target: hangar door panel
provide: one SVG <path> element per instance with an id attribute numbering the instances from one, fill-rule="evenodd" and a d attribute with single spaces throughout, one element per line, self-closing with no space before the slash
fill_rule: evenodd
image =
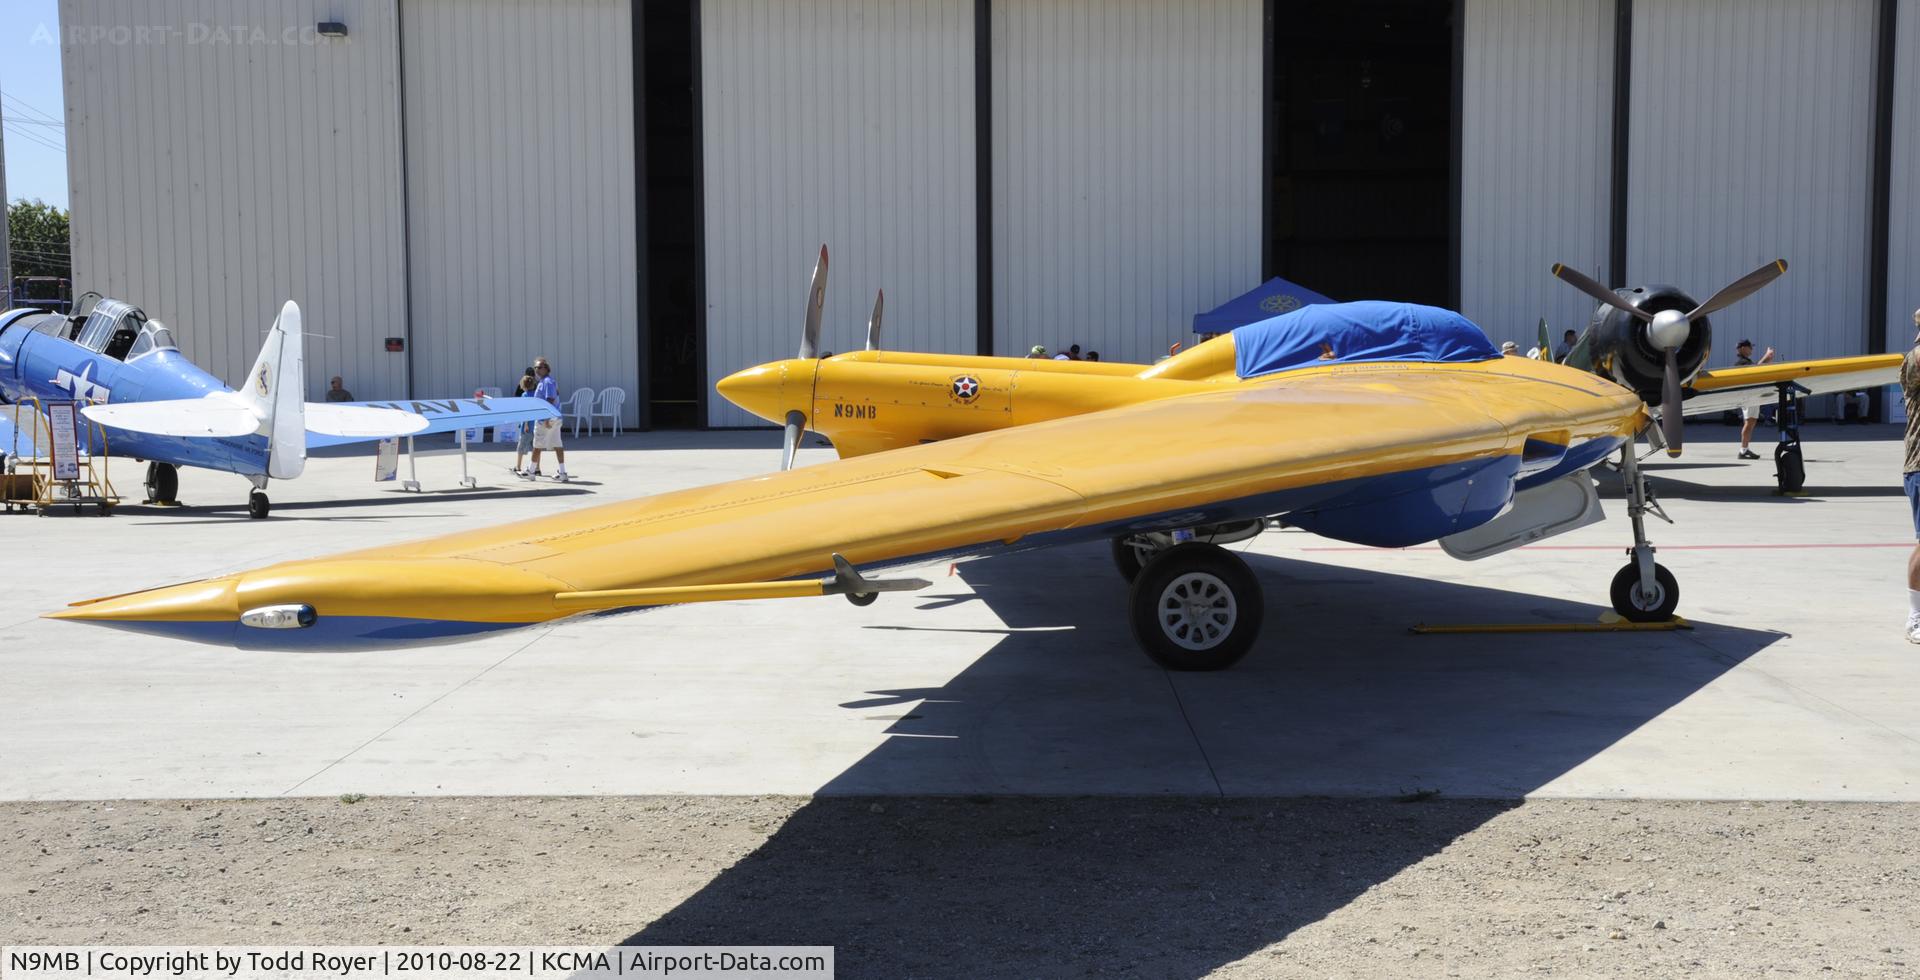
<path id="1" fill-rule="evenodd" d="M 836 353 L 860 347 L 876 289 L 885 288 L 885 346 L 895 349 L 973 353 L 977 334 L 972 0 L 792 2 L 788 0 L 707 0 L 700 7 L 708 423 L 723 426 L 767 424 L 711 394 L 713 381 L 751 364 L 794 356 L 799 340 L 809 279 L 820 244 L 832 249 L 821 346 Z"/>
<path id="2" fill-rule="evenodd" d="M 305 351 L 307 396 L 318 400 L 330 375 L 341 374 L 358 397 L 383 398 L 404 395 L 405 362 L 382 351 L 382 339 L 396 331 L 405 302 L 399 117 L 398 26 L 392 5 L 384 0 L 231 0 L 216 7 L 188 0 L 63 0 L 59 9 L 72 205 L 72 257 L 76 292 L 94 288 L 132 303 L 173 327 L 185 354 L 229 383 L 242 381 L 284 301 L 300 303 L 310 336 Z M 327 19 L 350 23 L 351 40 L 319 39 L 314 25 Z"/>
<path id="3" fill-rule="evenodd" d="M 1191 0 L 1177 3 L 1098 0 L 997 0 L 992 5 L 994 354 L 1016 354 L 1037 343 L 1052 349 L 1076 342 L 1110 360 L 1150 361 L 1174 341 L 1191 341 L 1191 317 L 1260 283 L 1262 6 L 1257 0 Z"/>
<path id="4" fill-rule="evenodd" d="M 1710 367 L 1732 364 L 1735 341 L 1746 336 L 1790 359 L 1856 354 L 1864 347 L 1872 146 L 1875 0 L 1637 0 L 1633 7 L 1628 276 L 1634 282 L 1670 282 L 1699 298 L 1774 258 L 1786 258 L 1791 270 L 1763 292 L 1713 317 L 1715 336 Z"/>
<path id="5" fill-rule="evenodd" d="M 403 8 L 415 395 L 470 395 L 479 386 L 505 387 L 536 355 L 551 358 L 564 400 L 579 387 L 623 387 L 627 423 L 637 420 L 639 400 L 632 32 L 628 0 L 405 0 Z"/>
<path id="6" fill-rule="evenodd" d="M 1611 277 L 1608 269 L 1614 3 L 1607 0 L 1467 0 L 1466 9 L 1461 148 L 1461 310 L 1498 340 L 1514 340 L 1524 349 L 1533 346 L 1540 317 L 1548 319 L 1555 344 L 1565 329 L 1584 330 L 1594 303 L 1549 275 L 1550 264 L 1563 261 L 1604 282 Z"/>

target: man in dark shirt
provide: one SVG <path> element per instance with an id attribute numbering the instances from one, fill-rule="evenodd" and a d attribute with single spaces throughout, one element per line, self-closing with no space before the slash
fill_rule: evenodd
<path id="1" fill-rule="evenodd" d="M 1742 422 L 1738 458 L 1745 460 L 1757 460 L 1762 457 L 1750 449 L 1750 441 L 1760 416 L 1762 406 L 1758 402 L 1742 406 L 1739 410 Z M 1757 362 L 1753 357 L 1753 342 L 1743 338 L 1736 347 L 1736 367 L 1769 363 L 1775 355 L 1775 350 L 1769 346 Z"/>

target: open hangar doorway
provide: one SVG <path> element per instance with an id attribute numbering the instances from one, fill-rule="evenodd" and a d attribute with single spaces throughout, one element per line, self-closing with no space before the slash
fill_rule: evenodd
<path id="1" fill-rule="evenodd" d="M 697 0 L 651 0 L 635 7 L 641 34 L 638 80 L 641 91 L 645 217 L 643 225 L 646 332 L 644 338 L 645 425 L 650 428 L 699 428 L 705 423 L 706 405 L 700 252 L 702 224 L 700 169 Z"/>
<path id="2" fill-rule="evenodd" d="M 1283 276 L 1338 300 L 1385 299 L 1448 305 L 1453 304 L 1455 85 L 1455 21 L 1459 5 L 1449 0 L 1357 0 L 1353 2 L 1290 4 L 1267 0 L 1265 274 Z"/>

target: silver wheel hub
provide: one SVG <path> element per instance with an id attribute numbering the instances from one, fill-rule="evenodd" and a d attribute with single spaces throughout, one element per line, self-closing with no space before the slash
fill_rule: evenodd
<path id="1" fill-rule="evenodd" d="M 1158 607 L 1158 622 L 1166 637 L 1179 647 L 1193 651 L 1204 651 L 1219 645 L 1231 634 L 1237 622 L 1237 603 L 1233 593 L 1219 577 L 1205 572 L 1189 572 L 1176 577 L 1163 588 Z"/>
<path id="2" fill-rule="evenodd" d="M 1665 596 L 1665 587 L 1656 581 L 1650 586 L 1636 585 L 1629 594 L 1636 608 L 1643 611 L 1650 611 L 1658 608 L 1663 604 Z"/>

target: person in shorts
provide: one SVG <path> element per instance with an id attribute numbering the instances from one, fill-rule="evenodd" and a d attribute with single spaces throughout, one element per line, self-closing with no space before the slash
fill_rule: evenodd
<path id="1" fill-rule="evenodd" d="M 1763 458 L 1750 449 L 1750 440 L 1760 418 L 1761 406 L 1758 402 L 1740 406 L 1741 425 L 1739 459 L 1746 460 L 1757 460 Z M 1736 367 L 1769 363 L 1776 354 L 1770 346 L 1757 361 L 1753 357 L 1753 341 L 1743 338 L 1736 347 Z"/>
<path id="2" fill-rule="evenodd" d="M 557 464 L 554 480 L 564 483 L 569 480 L 564 461 L 565 453 L 562 442 L 562 419 L 557 417 L 543 420 L 534 424 L 531 470 L 522 475 L 528 480 L 537 479 L 541 474 L 541 455 L 544 450 L 553 450 Z M 551 367 L 545 357 L 535 359 L 534 366 L 538 380 L 534 390 L 534 397 L 546 401 L 557 409 L 560 404 L 557 392 L 557 383 L 553 377 Z"/>
<path id="3" fill-rule="evenodd" d="M 533 430 L 535 423 L 522 423 L 517 426 L 516 459 L 513 469 L 514 474 L 525 477 L 528 473 L 524 465 L 526 455 L 533 449 Z M 517 395 L 521 397 L 532 397 L 537 382 L 531 373 L 519 379 Z"/>

